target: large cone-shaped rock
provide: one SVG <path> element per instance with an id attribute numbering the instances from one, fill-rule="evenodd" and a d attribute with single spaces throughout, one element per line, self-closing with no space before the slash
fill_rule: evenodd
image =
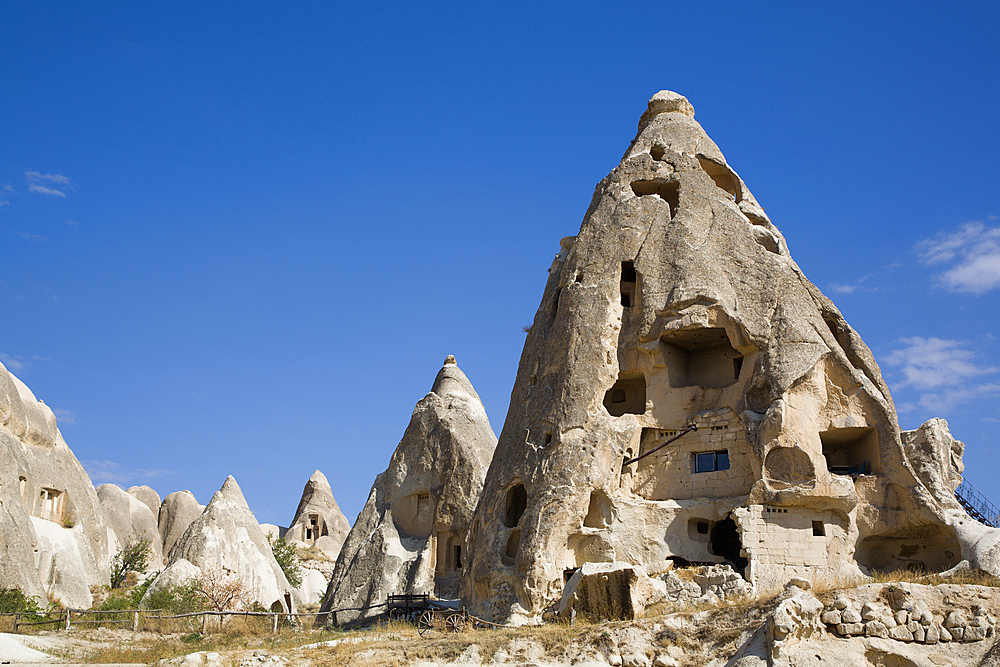
<path id="1" fill-rule="evenodd" d="M 204 509 L 197 501 L 194 495 L 188 489 L 168 494 L 159 507 L 158 520 L 158 530 L 161 538 L 162 552 L 168 558 L 172 547 L 193 521 L 201 515 Z"/>
<path id="2" fill-rule="evenodd" d="M 465 563 L 465 537 L 496 442 L 483 405 L 468 379 L 449 355 L 435 381 L 431 392 L 417 403 L 408 426 L 385 471 L 376 478 L 368 500 L 342 548 L 321 609 L 366 608 L 362 611 L 339 612 L 337 618 L 341 623 L 382 614 L 385 608 L 366 609 L 385 602 L 388 595 L 428 593 L 452 599 L 459 591 L 460 579 Z"/>
<path id="3" fill-rule="evenodd" d="M 925 486 L 904 452 L 892 400 L 870 351 L 828 298 L 806 279 L 789 254 L 786 242 L 694 117 L 693 107 L 681 96 L 666 90 L 654 96 L 621 163 L 599 184 L 578 236 L 563 239 L 524 347 L 505 424 L 470 534 L 472 577 L 467 591 L 476 612 L 500 621 L 517 614 L 540 615 L 558 601 L 566 579 L 584 563 L 621 561 L 660 571 L 669 559 L 706 563 L 728 562 L 758 587 L 775 588 L 795 576 L 843 576 L 914 563 L 938 571 L 956 564 L 961 550 L 945 506 Z"/>
<path id="4" fill-rule="evenodd" d="M 160 578 L 175 583 L 194 576 L 191 566 L 200 571 L 201 576 L 225 574 L 241 581 L 245 589 L 255 601 L 270 609 L 290 610 L 292 589 L 274 558 L 270 547 L 234 478 L 230 476 L 208 504 L 201 516 L 191 523 L 174 545 L 168 556 L 168 566 L 149 590 L 155 590 L 161 585 Z M 183 570 L 184 576 L 178 576 L 177 570 Z"/>
<path id="5" fill-rule="evenodd" d="M 293 520 L 283 538 L 302 547 L 315 547 L 332 560 L 336 559 L 351 527 L 336 501 L 329 483 L 323 473 L 317 470 L 308 480 Z"/>
<path id="6" fill-rule="evenodd" d="M 109 534 L 109 548 L 112 555 L 130 542 L 145 539 L 149 541 L 151 551 L 148 567 L 149 571 L 160 570 L 163 566 L 163 556 L 160 538 L 157 526 L 157 517 L 144 502 L 114 484 L 104 484 L 97 489 L 97 494 L 101 504 Z"/>
<path id="7" fill-rule="evenodd" d="M 90 587 L 108 584 L 108 546 L 107 533 L 97 495 L 86 473 L 63 439 L 51 410 L 34 396 L 30 390 L 0 363 L 0 587 L 16 588 L 46 604 L 48 598 L 69 606 L 88 608 L 92 602 Z"/>

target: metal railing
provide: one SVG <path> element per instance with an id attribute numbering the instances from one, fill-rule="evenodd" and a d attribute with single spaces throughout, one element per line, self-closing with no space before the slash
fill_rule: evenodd
<path id="1" fill-rule="evenodd" d="M 987 499 L 965 479 L 955 491 L 956 498 L 970 516 L 983 524 L 993 527 L 1000 527 L 1000 509 Z"/>

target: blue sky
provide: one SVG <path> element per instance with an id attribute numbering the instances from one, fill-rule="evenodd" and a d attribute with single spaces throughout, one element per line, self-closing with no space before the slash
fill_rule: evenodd
<path id="1" fill-rule="evenodd" d="M 63 434 L 96 483 L 150 484 L 162 495 L 187 487 L 204 503 L 233 473 L 260 520 L 287 525 L 311 471 L 323 470 L 352 522 L 446 355 L 453 353 L 481 395 L 497 434 L 502 426 L 523 341 L 561 237 L 577 233 L 595 186 L 620 160 L 649 97 L 662 88 L 680 92 L 784 235 L 805 274 L 832 298 L 872 349 L 894 393 L 904 429 L 941 415 L 966 444 L 967 479 L 999 503 L 1000 347 L 996 338 L 1000 267 L 999 7 L 996 3 L 675 3 L 457 4 L 37 3 L 5 3 L 0 24 L 0 309 L 0 360 L 58 413 Z"/>

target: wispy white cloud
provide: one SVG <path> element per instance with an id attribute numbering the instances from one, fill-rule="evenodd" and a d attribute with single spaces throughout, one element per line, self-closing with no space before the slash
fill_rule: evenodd
<path id="1" fill-rule="evenodd" d="M 49 239 L 43 236 L 22 232 L 14 231 L 13 233 L 22 238 L 32 243 L 43 243 L 48 241 Z"/>
<path id="2" fill-rule="evenodd" d="M 130 486 L 137 482 L 144 482 L 159 477 L 175 475 L 174 471 L 158 469 L 122 469 L 118 463 L 108 460 L 85 460 L 81 462 L 95 486 L 106 483 L 110 483 L 125 487 Z"/>
<path id="3" fill-rule="evenodd" d="M 56 417 L 58 422 L 65 425 L 74 425 L 76 416 L 74 412 L 69 410 L 56 408 L 52 408 L 53 413 Z"/>
<path id="4" fill-rule="evenodd" d="M 33 170 L 25 171 L 25 178 L 30 192 L 65 198 L 65 192 L 53 186 L 59 186 L 72 189 L 72 185 L 68 177 L 60 174 L 44 174 Z"/>
<path id="5" fill-rule="evenodd" d="M 976 382 L 977 378 L 998 373 L 1000 368 L 982 363 L 975 352 L 967 348 L 969 342 L 936 338 L 911 337 L 899 340 L 904 345 L 890 353 L 886 359 L 886 365 L 899 367 L 904 377 L 902 381 L 894 384 L 894 389 L 912 388 L 921 393 L 916 402 L 902 402 L 897 405 L 897 412 L 904 413 L 920 407 L 942 413 L 958 405 L 978 398 L 1000 394 L 1000 384 L 993 382 Z"/>
<path id="6" fill-rule="evenodd" d="M 72 226 L 74 227 L 79 226 L 79 222 L 71 219 L 66 219 L 65 222 L 67 225 Z"/>
<path id="7" fill-rule="evenodd" d="M 0 353 L 0 362 L 10 371 L 15 371 L 19 372 L 25 370 L 28 365 L 23 359 L 23 357 L 17 356 L 11 356 L 4 353 Z"/>
<path id="8" fill-rule="evenodd" d="M 870 275 L 861 278 L 853 283 L 846 284 L 836 283 L 831 283 L 829 289 L 835 293 L 848 294 L 856 292 L 874 292 L 878 290 L 878 288 L 865 285 L 864 282 L 871 277 Z"/>
<path id="9" fill-rule="evenodd" d="M 11 202 L 6 200 L 0 199 L 0 206 L 6 206 L 11 205 Z"/>
<path id="10" fill-rule="evenodd" d="M 945 386 L 964 384 L 976 376 L 996 373 L 999 369 L 994 366 L 985 367 L 975 362 L 976 353 L 965 348 L 968 342 L 935 338 L 912 337 L 899 340 L 905 346 L 893 351 L 886 359 L 888 365 L 901 367 L 906 379 L 897 386 L 903 387 L 910 386 L 920 389 L 932 389 Z"/>
<path id="11" fill-rule="evenodd" d="M 0 184 L 0 190 L 12 193 L 16 193 L 16 191 L 12 185 L 7 182 L 3 182 L 5 183 Z"/>
<path id="12" fill-rule="evenodd" d="M 929 265 L 951 264 L 938 278 L 944 286 L 954 291 L 981 294 L 1000 286 L 1000 226 L 990 226 L 979 221 L 964 224 L 951 232 L 943 232 L 932 238 L 918 242 L 916 250 L 922 261 Z M 991 216 L 989 221 L 996 220 L 996 216 Z"/>

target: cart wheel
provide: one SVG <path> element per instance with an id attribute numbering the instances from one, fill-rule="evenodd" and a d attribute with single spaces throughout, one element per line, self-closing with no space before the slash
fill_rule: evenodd
<path id="1" fill-rule="evenodd" d="M 433 611 L 425 611 L 420 617 L 417 623 L 417 628 L 420 636 L 424 636 L 427 632 L 435 627 L 435 619 Z"/>
<path id="2" fill-rule="evenodd" d="M 465 618 L 460 614 L 452 614 L 447 617 L 445 622 L 447 630 L 450 632 L 463 632 L 466 628 Z"/>

